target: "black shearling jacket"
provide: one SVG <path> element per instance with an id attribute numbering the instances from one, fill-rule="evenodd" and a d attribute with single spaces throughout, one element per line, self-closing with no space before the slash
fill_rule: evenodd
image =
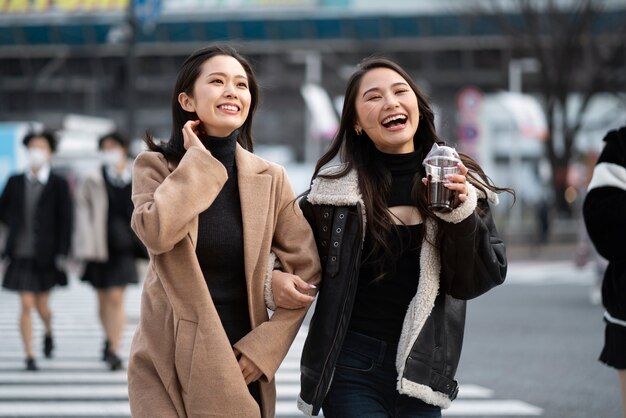
<path id="1" fill-rule="evenodd" d="M 493 222 L 485 194 L 469 186 L 468 200 L 450 213 L 437 215 L 442 218 L 444 231 L 439 251 L 430 244 L 437 233 L 437 222 L 426 221 L 426 236 L 422 246 L 420 261 L 421 268 L 418 289 L 408 309 L 399 343 L 396 364 L 398 372 L 398 391 L 446 409 L 458 393 L 458 384 L 454 379 L 461 352 L 464 331 L 466 300 L 476 297 L 504 281 L 507 268 L 505 249 Z M 300 205 L 313 230 L 322 263 L 323 274 L 314 314 L 311 320 L 301 359 L 301 389 L 298 406 L 306 415 L 317 415 L 332 382 L 335 365 L 347 331 L 355 296 L 362 253 L 366 216 L 358 187 L 357 173 L 352 171 L 337 179 L 323 178 L 324 174 L 336 172 L 337 168 L 330 168 L 315 179 L 310 190 L 300 201 Z"/>

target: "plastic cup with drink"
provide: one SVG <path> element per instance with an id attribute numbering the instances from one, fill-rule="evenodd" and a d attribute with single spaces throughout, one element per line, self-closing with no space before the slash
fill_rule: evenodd
<path id="1" fill-rule="evenodd" d="M 449 189 L 443 185 L 450 182 L 447 177 L 450 174 L 459 174 L 460 170 L 457 164 L 462 161 L 454 148 L 435 143 L 426 157 L 423 162 L 428 180 L 427 189 L 427 199 L 429 207 L 434 211 L 445 212 L 449 212 L 454 209 L 457 192 Z"/>

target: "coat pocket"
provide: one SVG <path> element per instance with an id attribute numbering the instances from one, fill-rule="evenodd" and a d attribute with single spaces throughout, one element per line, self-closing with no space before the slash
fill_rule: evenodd
<path id="1" fill-rule="evenodd" d="M 181 319 L 178 322 L 176 334 L 175 355 L 175 366 L 179 382 L 183 391 L 188 392 L 191 373 L 197 328 L 197 323 Z"/>

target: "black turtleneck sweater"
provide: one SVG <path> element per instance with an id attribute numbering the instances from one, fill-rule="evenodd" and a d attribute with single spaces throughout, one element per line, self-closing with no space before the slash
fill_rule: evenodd
<path id="1" fill-rule="evenodd" d="M 409 304 L 416 293 L 419 280 L 421 243 L 424 235 L 423 224 L 416 225 L 393 225 L 387 240 L 393 255 L 393 259 L 381 259 L 380 255 L 367 258 L 363 261 L 360 269 L 355 301 L 349 327 L 350 330 L 392 343 L 397 344 L 400 336 L 405 315 Z M 415 152 L 407 154 L 387 154 L 376 151 L 376 158 L 383 164 L 384 168 L 392 177 L 391 190 L 387 199 L 387 207 L 415 205 L 411 195 L 411 190 L 422 162 L 419 155 Z M 370 238 L 366 236 L 363 253 L 366 256 L 372 252 L 373 244 Z M 378 278 L 381 271 L 385 273 L 384 277 Z"/>
<path id="2" fill-rule="evenodd" d="M 231 344 L 235 343 L 250 331 L 250 325 L 244 263 L 243 230 L 240 199 L 235 158 L 237 131 L 225 138 L 205 137 L 200 139 L 213 156 L 223 164 L 228 174 L 228 178 L 222 189 L 210 207 L 199 215 L 198 241 L 196 252 L 202 271 L 223 326 Z"/>

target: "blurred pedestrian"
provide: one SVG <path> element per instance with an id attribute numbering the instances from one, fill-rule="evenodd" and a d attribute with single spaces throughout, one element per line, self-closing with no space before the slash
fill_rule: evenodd
<path id="1" fill-rule="evenodd" d="M 550 207 L 548 198 L 542 195 L 536 203 L 535 207 L 535 211 L 537 226 L 537 245 L 536 250 L 539 251 L 540 247 L 547 244 L 549 236 L 550 228 Z"/>
<path id="2" fill-rule="evenodd" d="M 123 367 L 119 352 L 126 321 L 124 303 L 124 294 L 127 285 L 138 283 L 137 257 L 148 257 L 145 248 L 130 227 L 133 206 L 131 198 L 132 190 L 131 178 L 132 170 L 132 163 L 129 159 L 129 140 L 116 131 L 102 136 L 98 142 L 98 147 L 104 162 L 102 166 L 87 175 L 76 192 L 76 227 L 74 231 L 74 256 L 85 263 L 82 280 L 90 283 L 97 291 L 99 310 L 99 317 L 106 337 L 102 357 L 108 364 L 111 370 L 118 370 Z"/>
<path id="3" fill-rule="evenodd" d="M 3 288 L 19 292 L 21 304 L 20 329 L 26 356 L 26 369 L 31 371 L 38 370 L 32 346 L 32 310 L 36 309 L 44 325 L 43 353 L 48 359 L 52 356 L 54 345 L 52 326 L 52 314 L 49 304 L 50 290 L 56 285 L 67 285 L 65 266 L 70 243 L 72 224 L 72 204 L 68 184 L 64 178 L 51 172 L 50 160 L 57 145 L 57 140 L 54 134 L 48 130 L 38 133 L 28 133 L 23 140 L 23 144 L 27 149 L 28 167 L 24 173 L 10 177 L 0 197 L 0 220 L 8 226 L 8 235 L 4 255 L 10 260 L 3 280 Z"/>
<path id="4" fill-rule="evenodd" d="M 283 168 L 252 154 L 252 119 L 258 103 L 258 87 L 255 76 L 248 62 L 230 47 L 215 45 L 195 52 L 187 58 L 179 72 L 172 100 L 172 132 L 169 140 L 158 144 L 150 137 L 146 141 L 150 151 L 139 154 L 134 165 L 132 227 L 149 250 L 151 259 L 144 285 L 140 319 L 132 344 L 128 369 L 130 407 L 134 417 L 186 416 L 271 417 L 275 415 L 275 373 L 286 354 L 306 313 L 305 309 L 291 310 L 277 309 L 269 319 L 264 298 L 265 282 L 270 280 L 277 258 L 285 271 L 299 276 L 307 282 L 319 280 L 319 262 L 311 230 L 295 202 L 295 197 Z"/>
<path id="5" fill-rule="evenodd" d="M 434 114 L 426 97 L 406 72 L 394 62 L 381 58 L 364 60 L 348 82 L 340 127 L 329 149 L 317 163 L 311 187 L 300 202 L 303 211 L 314 230 L 322 262 L 322 284 L 302 354 L 299 408 L 305 413 L 317 415 L 321 406 L 325 417 L 441 417 L 441 408 L 447 408 L 458 394 L 458 384 L 454 378 L 461 352 L 465 314 L 465 300 L 475 298 L 504 281 L 507 267 L 505 247 L 492 220 L 488 201 L 497 202 L 497 193 L 505 190 L 492 185 L 476 162 L 464 155 L 457 167 L 461 173 L 449 175 L 445 187 L 458 193 L 452 212 L 433 212 L 427 204 L 423 159 L 438 140 L 434 125 Z M 277 276 L 272 289 L 283 288 L 286 277 Z M 339 155 L 343 165 L 324 168 Z M 286 302 L 281 298 L 275 301 L 279 307 Z"/>
<path id="6" fill-rule="evenodd" d="M 588 233 L 599 254 L 609 261 L 602 283 L 602 303 L 605 308 L 604 319 L 606 323 L 604 345 L 599 360 L 609 366 L 618 370 L 624 418 L 626 418 L 626 256 L 623 243 L 626 231 L 626 126 L 609 132 L 604 138 L 605 146 L 596 164 L 584 203 L 583 214 Z"/>

